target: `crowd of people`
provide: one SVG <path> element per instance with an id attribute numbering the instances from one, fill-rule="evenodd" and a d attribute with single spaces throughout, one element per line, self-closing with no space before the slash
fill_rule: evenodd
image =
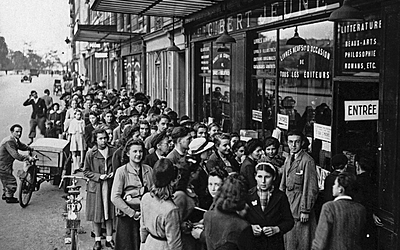
<path id="1" fill-rule="evenodd" d="M 286 158 L 282 156 L 282 146 L 278 139 L 272 137 L 242 141 L 238 133 L 224 133 L 217 123 L 207 124 L 193 121 L 187 115 L 179 116 L 160 99 L 152 100 L 142 93 L 129 93 L 126 89 L 108 90 L 101 84 L 94 83 L 89 89 L 72 88 L 71 93 L 63 94 L 64 105 L 40 98 L 34 90 L 24 105 L 32 105 L 31 128 L 29 137 L 33 140 L 37 126 L 46 125 L 39 130 L 46 137 L 69 139 L 73 160 L 71 171 L 74 175 L 80 172 L 88 178 L 86 208 L 86 219 L 93 222 L 94 250 L 102 249 L 101 239 L 105 230 L 105 246 L 120 250 L 125 249 L 218 250 L 227 249 L 286 249 L 290 250 L 315 249 L 370 249 L 372 243 L 365 244 L 367 234 L 371 235 L 374 226 L 380 223 L 379 219 L 372 211 L 369 197 L 375 191 L 365 187 L 372 183 L 364 178 L 362 186 L 356 173 L 365 174 L 370 164 L 361 156 L 356 161 L 356 169 L 346 171 L 347 159 L 344 155 L 334 156 L 332 160 L 335 170 L 329 178 L 331 185 L 325 188 L 325 194 L 319 190 L 317 169 L 314 160 L 307 152 L 307 139 L 300 130 L 292 130 L 287 133 L 287 145 L 289 149 Z M 317 197 L 322 194 L 325 198 L 325 204 L 319 210 L 316 206 Z M 18 139 L 17 133 L 13 127 L 11 132 Z M 3 188 L 5 182 L 0 172 Z"/>

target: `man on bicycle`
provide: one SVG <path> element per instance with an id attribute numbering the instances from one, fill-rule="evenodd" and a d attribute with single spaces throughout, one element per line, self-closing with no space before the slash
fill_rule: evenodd
<path id="1" fill-rule="evenodd" d="M 5 203 L 19 203 L 18 199 L 14 197 L 14 193 L 16 192 L 17 188 L 17 183 L 16 178 L 12 175 L 13 169 L 13 163 L 15 159 L 22 161 L 28 160 L 33 162 L 34 158 L 28 155 L 22 155 L 18 153 L 18 150 L 27 151 L 33 149 L 19 141 L 22 134 L 22 125 L 16 124 L 10 127 L 11 135 L 3 139 L 0 144 L 0 179 L 3 186 L 3 190 L 2 199 L 7 201 Z"/>

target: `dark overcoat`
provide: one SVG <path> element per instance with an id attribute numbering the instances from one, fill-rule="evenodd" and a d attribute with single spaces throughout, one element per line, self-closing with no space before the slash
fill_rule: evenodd
<path id="1" fill-rule="evenodd" d="M 263 235 L 257 237 L 253 235 L 251 227 L 246 229 L 248 232 L 246 236 L 246 242 L 242 242 L 247 247 L 244 249 L 253 250 L 271 249 L 278 250 L 285 250 L 283 235 L 292 229 L 294 225 L 294 220 L 290 208 L 287 196 L 281 191 L 275 188 L 265 209 L 262 210 L 259 197 L 257 193 L 257 187 L 253 187 L 250 191 L 246 199 L 246 202 L 249 207 L 246 216 L 247 221 L 252 225 L 260 225 L 261 227 L 272 226 L 277 226 L 280 228 L 280 232 L 270 237 Z"/>
<path id="2" fill-rule="evenodd" d="M 104 222 L 104 210 L 102 194 L 102 180 L 100 180 L 100 175 L 104 174 L 108 174 L 113 172 L 112 163 L 112 157 L 115 149 L 111 147 L 108 147 L 107 159 L 106 160 L 99 151 L 96 146 L 95 146 L 86 153 L 84 165 L 84 176 L 90 179 L 87 185 L 86 192 L 87 190 L 86 205 L 86 219 L 93 222 L 100 223 Z M 115 210 L 110 198 L 111 191 L 113 180 L 112 178 L 106 180 L 108 187 L 107 194 L 108 212 L 109 218 L 113 219 L 115 215 Z M 105 171 L 105 164 L 107 164 L 107 171 Z"/>

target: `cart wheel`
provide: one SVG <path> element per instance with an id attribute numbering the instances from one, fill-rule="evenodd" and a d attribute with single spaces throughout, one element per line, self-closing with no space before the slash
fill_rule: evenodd
<path id="1" fill-rule="evenodd" d="M 76 250 L 77 248 L 77 229 L 71 229 L 71 250 Z"/>
<path id="2" fill-rule="evenodd" d="M 35 188 L 36 177 L 34 174 L 33 166 L 26 173 L 25 177 L 21 179 L 21 182 L 19 188 L 19 203 L 22 208 L 25 208 L 29 203 L 33 192 Z"/>

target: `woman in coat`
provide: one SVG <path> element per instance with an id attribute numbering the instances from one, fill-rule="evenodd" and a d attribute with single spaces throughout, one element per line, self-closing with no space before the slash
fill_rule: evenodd
<path id="1" fill-rule="evenodd" d="M 154 184 L 150 192 L 144 195 L 141 202 L 141 212 L 142 210 L 140 232 L 142 245 L 141 246 L 141 250 L 182 250 L 181 234 L 179 209 L 172 200 L 173 191 L 173 187 L 178 178 L 178 172 L 176 168 L 169 159 L 163 158 L 156 162 L 153 171 L 153 178 Z"/>
<path id="2" fill-rule="evenodd" d="M 245 147 L 246 155 L 247 155 L 241 166 L 240 171 L 241 174 L 246 177 L 249 189 L 253 188 L 257 184 L 255 178 L 255 167 L 257 164 L 259 159 L 261 158 L 263 145 L 261 140 L 257 139 L 252 139 L 247 142 Z"/>
<path id="3" fill-rule="evenodd" d="M 104 129 L 96 129 L 93 133 L 96 146 L 89 150 L 86 154 L 84 165 L 84 176 L 90 179 L 87 185 L 86 218 L 88 221 L 92 221 L 95 235 L 95 245 L 92 249 L 101 249 L 101 231 L 102 223 L 105 223 L 106 227 L 106 246 L 112 246 L 115 244 L 112 240 L 112 229 L 114 214 L 114 207 L 110 199 L 111 189 L 113 182 L 112 156 L 114 152 L 114 148 L 107 146 L 108 135 Z"/>
<path id="4" fill-rule="evenodd" d="M 278 173 L 273 165 L 269 163 L 258 163 L 255 168 L 255 177 L 257 185 L 249 190 L 249 193 L 246 200 L 248 207 L 247 213 L 245 218 L 252 225 L 245 230 L 246 240 L 241 241 L 242 247 L 241 249 L 252 250 L 264 250 L 262 249 L 284 250 L 284 242 L 283 235 L 294 227 L 294 220 L 292 216 L 289 203 L 287 197 L 284 193 L 274 186 L 274 181 L 277 177 Z"/>
<path id="5" fill-rule="evenodd" d="M 117 216 L 116 240 L 115 249 L 118 250 L 139 250 L 140 246 L 139 219 L 141 214 L 140 205 L 140 200 L 143 194 L 147 192 L 153 186 L 152 173 L 152 169 L 149 165 L 142 164 L 145 149 L 144 144 L 141 140 L 135 139 L 131 139 L 126 144 L 124 152 L 129 158 L 129 162 L 126 164 L 116 169 L 111 194 L 111 199 L 118 211 Z"/>
<path id="6" fill-rule="evenodd" d="M 238 243 L 242 240 L 242 233 L 244 229 L 249 227 L 249 223 L 240 216 L 239 216 L 238 212 L 244 209 L 246 204 L 245 201 L 247 190 L 243 177 L 239 177 L 236 175 L 230 175 L 226 179 L 214 198 L 214 208 L 206 212 L 204 216 L 204 231 L 203 235 L 205 236 L 207 246 L 207 250 L 221 249 L 222 250 L 238 250 Z"/>
<path id="7" fill-rule="evenodd" d="M 178 165 L 179 173 L 182 176 L 177 184 L 176 190 L 173 197 L 174 202 L 179 209 L 180 213 L 181 220 L 182 240 L 182 250 L 191 250 L 195 249 L 196 244 L 196 240 L 192 237 L 191 232 L 192 227 L 194 222 L 198 222 L 201 218 L 199 215 L 194 212 L 197 205 L 198 207 L 198 198 L 196 194 L 192 185 L 192 182 L 198 178 L 200 168 L 198 164 L 194 164 L 187 162 L 185 158 L 182 158 Z"/>

